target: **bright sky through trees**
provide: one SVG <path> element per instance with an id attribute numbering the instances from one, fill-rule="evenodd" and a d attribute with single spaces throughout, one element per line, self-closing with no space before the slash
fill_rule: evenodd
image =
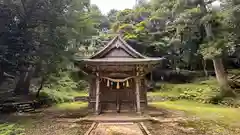
<path id="1" fill-rule="evenodd" d="M 132 8 L 135 4 L 136 0 L 91 0 L 92 5 L 93 4 L 96 4 L 101 10 L 104 14 L 105 14 L 112 9 L 122 10 L 123 9 L 128 8 Z"/>

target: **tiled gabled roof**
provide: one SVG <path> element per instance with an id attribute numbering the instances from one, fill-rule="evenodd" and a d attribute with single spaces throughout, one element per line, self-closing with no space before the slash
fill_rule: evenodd
<path id="1" fill-rule="evenodd" d="M 112 49 L 120 47 L 131 56 L 134 58 L 140 58 L 142 59 L 149 58 L 145 56 L 140 53 L 134 49 L 123 39 L 122 38 L 121 36 L 117 36 L 111 40 L 105 47 L 96 53 L 92 56 L 89 58 L 92 59 L 103 58 L 105 55 L 109 53 Z"/>

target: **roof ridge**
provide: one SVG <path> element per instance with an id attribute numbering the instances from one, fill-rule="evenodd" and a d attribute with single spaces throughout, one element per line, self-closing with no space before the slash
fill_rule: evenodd
<path id="1" fill-rule="evenodd" d="M 119 38 L 128 49 L 132 51 L 138 55 L 142 58 L 147 58 L 147 57 L 143 55 L 135 49 L 128 44 L 120 35 Z"/>
<path id="2" fill-rule="evenodd" d="M 102 55 L 100 54 L 105 52 L 104 51 L 110 47 L 111 47 L 111 46 L 116 40 L 120 40 L 118 41 L 122 42 L 122 45 L 126 47 L 130 53 L 134 53 L 133 54 L 132 56 L 134 57 L 145 58 L 149 58 L 145 56 L 140 53 L 135 49 L 130 46 L 121 36 L 122 35 L 118 35 L 116 36 L 104 47 L 99 51 L 90 57 L 90 59 L 94 59 L 95 58 L 99 55 Z"/>
<path id="3" fill-rule="evenodd" d="M 90 59 L 92 59 L 101 53 L 106 49 L 111 46 L 111 44 L 119 37 L 117 36 L 115 37 L 109 42 L 108 43 L 108 44 L 99 51 L 90 57 Z"/>

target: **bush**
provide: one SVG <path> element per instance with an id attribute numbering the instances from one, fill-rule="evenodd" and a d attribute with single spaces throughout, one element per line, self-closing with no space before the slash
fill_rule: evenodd
<path id="1" fill-rule="evenodd" d="M 204 103 L 213 103 L 217 96 L 220 92 L 220 90 L 217 84 L 216 80 L 212 79 L 211 80 L 194 82 L 193 83 L 179 84 L 161 84 L 161 88 L 159 92 L 160 93 L 162 93 L 158 95 L 166 97 L 168 97 L 170 100 L 172 96 L 175 99 L 182 99 L 193 100 Z"/>
<path id="2" fill-rule="evenodd" d="M 77 84 L 76 85 L 77 90 L 86 90 L 89 86 L 88 82 L 87 82 L 84 80 L 79 80 Z"/>
<path id="3" fill-rule="evenodd" d="M 184 92 L 180 94 L 180 99 L 185 99 L 194 100 L 204 103 L 213 103 L 213 101 L 219 93 L 221 91 L 217 88 L 213 87 L 209 86 L 209 87 L 200 88 L 196 87 L 195 89 L 191 89 L 187 88 L 187 89 L 183 91 Z"/>
<path id="4" fill-rule="evenodd" d="M 201 81 L 200 80 L 202 79 L 197 79 L 199 80 L 192 83 L 178 84 L 170 84 L 162 83 L 164 84 L 158 83 L 157 86 L 159 87 L 160 91 L 158 89 L 158 92 L 149 93 L 149 96 L 158 96 L 162 98 L 160 99 L 167 99 L 165 100 L 175 99 L 173 100 L 184 99 L 198 101 L 198 102 L 205 103 L 218 104 L 225 105 L 233 107 L 240 107 L 240 98 L 239 96 L 235 97 L 223 97 L 221 96 L 221 92 L 217 82 L 216 79 L 212 79 Z M 153 98 L 149 98 L 152 99 L 159 99 L 155 97 Z"/>
<path id="5" fill-rule="evenodd" d="M 69 73 L 61 73 L 60 76 L 56 77 L 57 76 L 51 76 L 50 80 L 53 80 L 47 83 L 43 89 L 40 94 L 40 98 L 43 98 L 47 100 L 47 104 L 56 103 L 70 102 L 74 100 L 74 97 L 83 96 L 85 96 L 87 92 L 86 91 L 86 90 L 88 86 L 87 82 L 82 80 L 79 80 L 79 82 L 74 81 L 71 77 Z M 58 80 L 56 81 L 52 81 L 54 80 Z"/>

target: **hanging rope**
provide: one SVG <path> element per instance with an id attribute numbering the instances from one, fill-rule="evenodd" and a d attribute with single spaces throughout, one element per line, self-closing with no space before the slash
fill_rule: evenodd
<path id="1" fill-rule="evenodd" d="M 107 85 L 109 88 L 110 84 L 110 81 L 108 79 L 107 81 Z"/>
<path id="2" fill-rule="evenodd" d="M 116 88 L 119 89 L 120 89 L 120 83 L 118 81 L 117 84 Z"/>
<path id="3" fill-rule="evenodd" d="M 114 81 L 115 82 L 117 83 L 116 88 L 119 89 L 120 89 L 120 83 L 123 83 L 123 86 L 125 86 L 125 81 L 126 83 L 126 87 L 127 87 L 131 86 L 129 84 L 129 80 L 135 77 L 128 77 L 124 79 L 114 79 L 107 77 L 103 77 L 101 78 L 107 80 L 107 87 L 110 87 L 110 81 L 112 86 Z"/>
<path id="4" fill-rule="evenodd" d="M 127 87 L 131 86 L 129 85 L 129 81 L 127 79 L 126 86 Z"/>
<path id="5" fill-rule="evenodd" d="M 109 80 L 113 82 L 125 82 L 130 79 L 134 78 L 136 77 L 128 77 L 124 79 L 114 79 L 107 77 L 101 77 L 108 80 Z"/>

